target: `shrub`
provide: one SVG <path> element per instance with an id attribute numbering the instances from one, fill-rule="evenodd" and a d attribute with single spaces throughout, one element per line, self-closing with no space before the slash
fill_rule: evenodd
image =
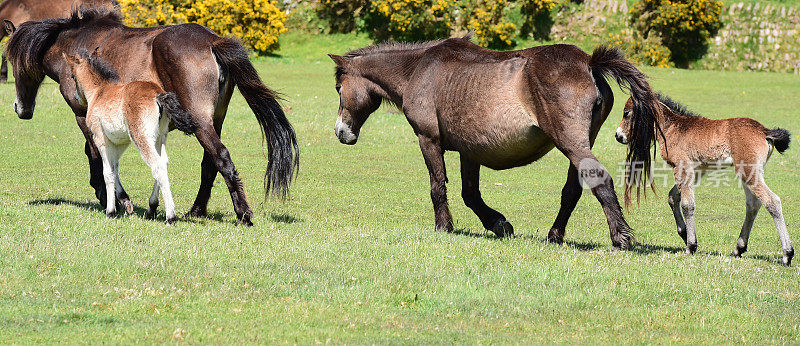
<path id="1" fill-rule="evenodd" d="M 663 68 L 670 67 L 670 51 L 662 45 L 660 41 L 652 37 L 646 40 L 638 40 L 634 39 L 628 34 L 609 35 L 607 44 L 619 47 L 626 52 L 626 57 L 635 62 Z"/>
<path id="2" fill-rule="evenodd" d="M 372 37 L 378 40 L 416 41 L 448 37 L 450 33 L 450 28 L 454 21 L 454 14 L 457 8 L 457 1 L 437 0 L 374 0 L 371 5 L 365 19 L 365 26 Z"/>
<path id="3" fill-rule="evenodd" d="M 316 12 L 319 18 L 327 22 L 330 32 L 345 33 L 356 30 L 359 26 L 357 22 L 366 11 L 369 6 L 369 1 L 365 0 L 320 0 L 316 7 Z"/>
<path id="4" fill-rule="evenodd" d="M 721 27 L 720 14 L 723 2 L 716 0 L 641 0 L 634 4 L 630 11 L 631 17 L 631 23 L 644 40 L 654 35 L 670 50 L 672 59 L 677 65 L 684 67 L 688 66 L 689 62 L 700 58 L 707 50 L 707 41 L 714 36 Z"/>
<path id="5" fill-rule="evenodd" d="M 235 36 L 255 51 L 261 53 L 272 51 L 278 49 L 278 36 L 287 30 L 284 25 L 287 15 L 268 0 L 192 0 L 188 1 L 174 0 L 120 0 L 120 7 L 127 24 L 139 26 L 149 26 L 193 22 L 206 26 L 221 36 Z"/>
<path id="6" fill-rule="evenodd" d="M 479 45 L 486 47 L 502 49 L 512 47 L 516 44 L 515 39 L 517 35 L 517 26 L 507 20 L 504 15 L 504 10 L 507 4 L 507 0 L 478 0 L 474 7 L 466 26 L 468 30 L 474 33 Z"/>
<path id="7" fill-rule="evenodd" d="M 125 24 L 133 26 L 152 26 L 182 23 L 186 23 L 186 16 L 182 13 L 185 9 L 183 1 L 175 0 L 119 0 L 120 8 L 123 15 Z"/>
<path id="8" fill-rule="evenodd" d="M 521 0 L 521 11 L 525 19 L 524 23 L 521 30 L 523 35 L 527 35 L 532 34 L 536 39 L 545 40 L 550 39 L 550 30 L 554 22 L 549 13 L 558 5 L 558 0 Z"/>
<path id="9" fill-rule="evenodd" d="M 220 35 L 237 37 L 257 52 L 269 52 L 278 49 L 278 36 L 288 30 L 283 26 L 288 16 L 268 0 L 196 0 L 186 14 L 188 20 L 206 26 Z"/>

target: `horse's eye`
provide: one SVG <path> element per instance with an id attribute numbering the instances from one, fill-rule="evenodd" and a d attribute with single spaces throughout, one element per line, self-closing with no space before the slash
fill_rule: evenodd
<path id="1" fill-rule="evenodd" d="M 334 88 L 336 88 L 337 93 L 341 94 L 341 85 L 338 85 Z"/>
<path id="2" fill-rule="evenodd" d="M 623 118 L 626 119 L 630 117 L 631 111 L 625 111 L 623 114 Z"/>

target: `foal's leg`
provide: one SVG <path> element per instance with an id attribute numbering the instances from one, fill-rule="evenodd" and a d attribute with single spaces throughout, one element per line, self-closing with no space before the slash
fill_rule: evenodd
<path id="1" fill-rule="evenodd" d="M 472 161 L 461 153 L 460 157 L 461 165 L 462 191 L 462 197 L 465 203 L 480 219 L 484 228 L 493 232 L 500 237 L 513 235 L 513 227 L 502 214 L 487 206 L 481 196 L 479 188 L 479 177 L 480 165 Z"/>
<path id="2" fill-rule="evenodd" d="M 109 218 L 114 217 L 116 210 L 115 195 L 116 197 L 115 188 L 117 184 L 116 179 L 118 175 L 118 163 L 121 152 L 120 148 L 106 138 L 105 140 L 105 144 L 102 149 L 98 148 L 103 156 L 103 174 L 107 192 L 106 199 L 106 214 Z"/>
<path id="3" fill-rule="evenodd" d="M 739 258 L 747 249 L 750 233 L 755 219 L 762 204 L 746 184 L 743 187 L 746 198 L 746 213 L 744 222 L 735 248 L 732 255 Z"/>
<path id="4" fill-rule="evenodd" d="M 558 214 L 551 228 L 547 237 L 547 241 L 558 244 L 562 244 L 565 234 L 565 229 L 569 219 L 579 200 L 582 195 L 583 189 L 580 184 L 577 168 L 570 163 L 568 171 L 567 181 L 562 189 L 561 202 Z"/>
<path id="5" fill-rule="evenodd" d="M 158 180 L 154 178 L 154 185 L 150 197 L 148 201 L 149 207 L 148 211 L 145 214 L 145 218 L 149 220 L 154 219 L 157 213 L 157 209 L 159 204 L 159 194 L 160 188 Z M 158 154 L 166 158 L 165 143 L 165 137 L 161 135 L 156 143 L 155 148 Z"/>
<path id="6" fill-rule="evenodd" d="M 765 208 L 772 216 L 777 229 L 782 246 L 783 253 L 782 262 L 785 266 L 790 266 L 794 253 L 793 247 L 787 231 L 782 212 L 782 207 L 780 198 L 770 190 L 763 180 L 763 171 L 759 171 L 758 175 L 748 181 L 748 186 L 753 193 L 763 204 Z"/>
<path id="7" fill-rule="evenodd" d="M 697 240 L 696 236 L 694 215 L 695 207 L 694 192 L 695 174 L 694 169 L 687 164 L 682 164 L 674 167 L 674 177 L 679 190 L 681 211 L 685 220 L 686 230 L 686 254 L 694 254 L 697 248 Z"/>
<path id="8" fill-rule="evenodd" d="M 165 138 L 148 138 L 145 142 L 141 143 L 137 142 L 142 157 L 150 168 L 155 181 L 154 188 L 158 187 L 164 200 L 166 215 L 166 222 L 172 224 L 177 220 L 169 182 L 167 168 L 168 163 L 166 158 L 165 152 L 162 148 Z M 150 200 L 151 205 L 148 214 L 154 214 L 158 204 L 157 200 L 158 196 L 157 191 L 154 191 Z M 153 203 L 153 195 L 155 195 L 155 203 Z"/>
<path id="9" fill-rule="evenodd" d="M 437 141 L 422 135 L 418 135 L 419 143 L 426 165 L 428 169 L 430 178 L 431 192 L 430 192 L 435 214 L 435 230 L 453 231 L 453 223 L 448 204 L 446 185 L 447 181 L 446 170 L 443 155 L 443 150 Z"/>
<path id="10" fill-rule="evenodd" d="M 685 244 L 687 243 L 687 237 L 686 224 L 683 217 L 680 204 L 681 202 L 681 193 L 676 183 L 669 192 L 668 199 L 668 203 L 673 213 L 674 218 L 676 223 L 678 235 L 682 238 Z"/>

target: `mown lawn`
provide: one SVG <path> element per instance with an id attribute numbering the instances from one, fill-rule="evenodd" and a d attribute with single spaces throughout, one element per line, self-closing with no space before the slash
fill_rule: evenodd
<path id="1" fill-rule="evenodd" d="M 744 193 L 735 185 L 697 189 L 698 254 L 685 256 L 665 199 L 666 187 L 626 213 L 640 243 L 633 251 L 613 252 L 599 203 L 586 191 L 568 227 L 564 247 L 542 242 L 557 212 L 568 161 L 556 150 L 530 166 L 499 172 L 483 169 L 482 190 L 486 200 L 512 220 L 518 237 L 498 241 L 461 202 L 457 154 L 448 153 L 451 207 L 458 233 L 434 232 L 427 174 L 412 131 L 401 114 L 384 107 L 369 119 L 356 146 L 342 146 L 332 133 L 338 102 L 333 83 L 333 65 L 323 53 L 341 53 L 369 42 L 363 37 L 336 36 L 307 39 L 289 36 L 278 56 L 254 61 L 267 83 L 285 94 L 287 110 L 301 145 L 301 170 L 288 201 L 264 200 L 261 178 L 266 165 L 256 120 L 237 92 L 222 134 L 242 177 L 256 217 L 254 228 L 237 227 L 225 184 L 219 176 L 209 206 L 212 219 L 181 219 L 174 227 L 141 219 L 153 180 L 133 147 L 123 156 L 121 180 L 137 205 L 137 214 L 108 221 L 90 190 L 82 137 L 52 80 L 42 87 L 34 120 L 21 121 L 12 113 L 13 85 L 0 85 L 0 161 L 0 343 L 193 342 L 378 343 L 525 342 L 797 343 L 800 333 L 800 269 L 780 267 L 778 238 L 769 214 L 762 210 L 753 229 L 749 250 L 742 259 L 730 258 L 744 215 Z M 655 86 L 709 117 L 746 115 L 800 135 L 800 80 L 794 75 L 647 69 Z M 194 138 L 174 133 L 169 139 L 170 177 L 179 213 L 188 211 L 199 185 L 200 147 Z M 797 187 L 800 152 L 796 145 L 784 155 L 774 155 L 767 169 L 767 183 L 781 197 L 790 235 L 800 242 L 800 192 Z M 616 174 L 625 149 L 612 138 L 626 97 L 615 88 L 617 105 L 601 132 L 594 153 Z"/>

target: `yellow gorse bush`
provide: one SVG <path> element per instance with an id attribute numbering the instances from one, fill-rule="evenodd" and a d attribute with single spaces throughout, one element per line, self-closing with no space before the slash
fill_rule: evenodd
<path id="1" fill-rule="evenodd" d="M 436 0 L 376 0 L 371 2 L 371 7 L 366 20 L 367 26 L 371 28 L 375 37 L 380 40 L 391 39 L 406 41 L 420 40 L 445 37 L 449 35 L 451 26 L 454 21 L 454 13 L 458 6 L 458 1 Z"/>
<path id="2" fill-rule="evenodd" d="M 500 48 L 506 48 L 514 46 L 518 31 L 516 25 L 508 21 L 504 16 L 503 11 L 507 4 L 507 0 L 479 0 L 466 26 L 467 30 L 473 32 L 478 44 L 485 47 Z"/>
<path id="3" fill-rule="evenodd" d="M 149 26 L 194 22 L 205 26 L 223 36 L 234 36 L 257 52 L 268 52 L 278 49 L 278 36 L 287 30 L 284 24 L 287 18 L 286 14 L 268 0 L 190 0 L 186 1 L 174 0 L 120 0 L 120 6 L 126 23 L 130 25 Z"/>

